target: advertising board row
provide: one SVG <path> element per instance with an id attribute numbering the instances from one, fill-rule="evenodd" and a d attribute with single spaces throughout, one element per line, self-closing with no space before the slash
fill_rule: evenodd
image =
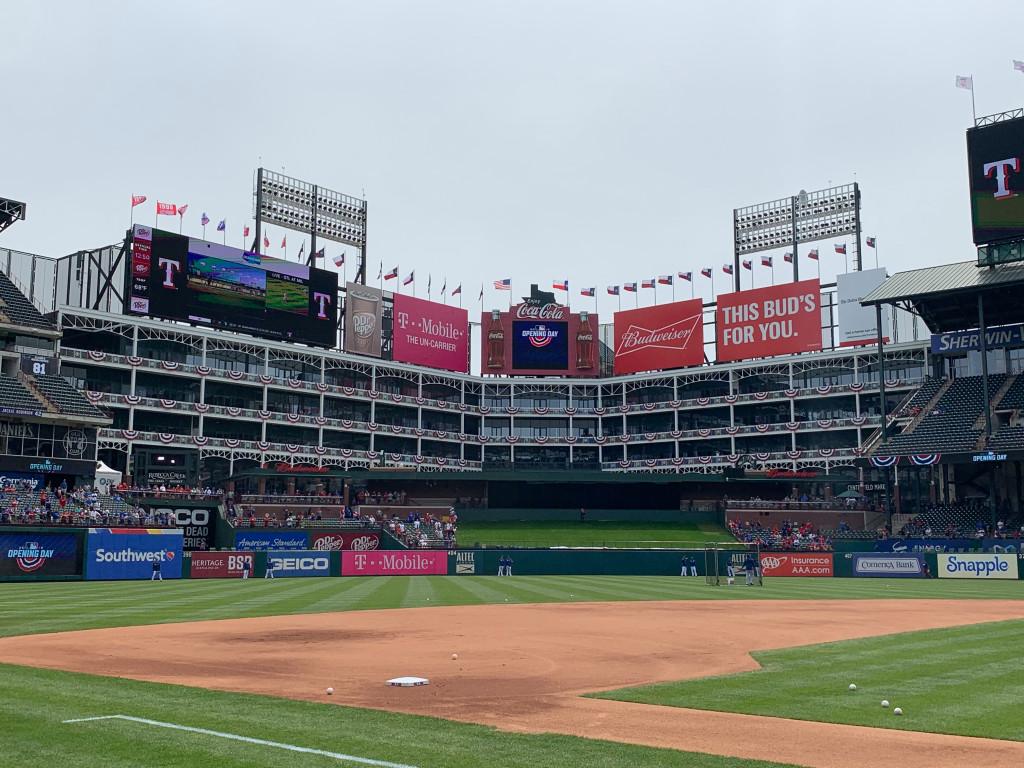
<path id="1" fill-rule="evenodd" d="M 309 550 L 320 551 L 342 551 L 346 550 L 367 551 L 380 549 L 380 534 L 372 531 L 318 531 L 300 530 L 283 532 L 279 531 L 249 531 L 235 531 L 234 549 L 244 551 Z"/>
<path id="2" fill-rule="evenodd" d="M 345 550 L 332 556 L 331 551 L 319 550 L 272 550 L 267 552 L 266 559 L 268 567 L 272 566 L 275 578 L 330 576 L 332 557 L 340 557 L 340 576 L 411 575 L 446 575 L 448 571 L 448 552 L 438 550 L 422 551 L 376 550 L 367 551 Z M 192 554 L 190 578 L 241 578 L 247 566 L 251 575 L 255 572 L 256 552 L 200 552 Z"/>

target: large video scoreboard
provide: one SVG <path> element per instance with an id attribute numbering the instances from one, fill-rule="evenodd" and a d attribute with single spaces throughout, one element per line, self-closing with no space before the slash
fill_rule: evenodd
<path id="1" fill-rule="evenodd" d="M 133 232 L 132 261 L 128 277 L 126 313 L 180 321 L 271 338 L 333 347 L 337 340 L 337 311 L 338 277 L 336 273 L 181 235 L 136 225 Z"/>

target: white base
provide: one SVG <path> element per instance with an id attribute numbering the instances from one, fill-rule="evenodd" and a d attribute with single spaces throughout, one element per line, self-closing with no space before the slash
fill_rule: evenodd
<path id="1" fill-rule="evenodd" d="M 420 686 L 429 684 L 429 679 L 420 677 L 405 676 L 391 679 L 385 682 L 388 686 L 405 687 L 409 687 Z"/>

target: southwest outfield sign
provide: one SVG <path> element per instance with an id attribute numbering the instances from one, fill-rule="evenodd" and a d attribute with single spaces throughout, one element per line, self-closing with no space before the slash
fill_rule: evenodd
<path id="1" fill-rule="evenodd" d="M 1013 554 L 950 554 L 940 553 L 938 557 L 938 574 L 939 578 L 996 579 L 1018 579 L 1018 557 Z"/>

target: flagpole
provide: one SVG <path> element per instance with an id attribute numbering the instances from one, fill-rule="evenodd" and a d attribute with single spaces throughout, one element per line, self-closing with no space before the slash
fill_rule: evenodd
<path id="1" fill-rule="evenodd" d="M 972 104 L 972 116 L 974 125 L 972 127 L 977 124 L 976 110 L 975 105 L 975 96 L 973 80 L 973 74 L 969 77 L 971 77 L 971 88 L 970 88 Z"/>
<path id="2" fill-rule="evenodd" d="M 875 257 L 876 269 L 878 268 L 879 264 L 878 248 L 877 237 L 875 237 L 874 242 L 875 244 L 873 249 L 875 252 Z"/>
<path id="3" fill-rule="evenodd" d="M 695 298 L 695 290 L 693 277 L 691 272 L 691 280 L 689 281 L 691 286 L 691 299 Z"/>
<path id="4" fill-rule="evenodd" d="M 771 265 L 770 270 L 771 268 L 771 274 L 772 286 L 776 285 L 775 284 L 774 265 L 774 259 L 772 259 Z"/>

